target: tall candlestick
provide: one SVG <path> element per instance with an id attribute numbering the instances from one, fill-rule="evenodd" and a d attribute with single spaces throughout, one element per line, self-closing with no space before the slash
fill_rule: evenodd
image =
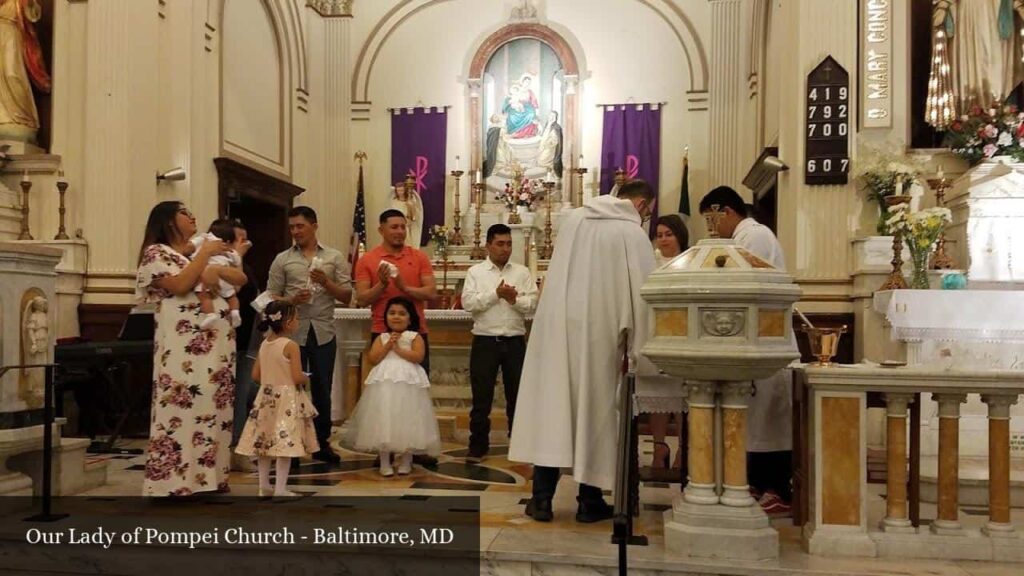
<path id="1" fill-rule="evenodd" d="M 461 234 L 460 180 L 464 172 L 457 169 L 451 172 L 454 179 L 454 220 L 454 224 L 452 237 L 450 241 L 452 245 L 460 246 L 464 244 L 464 240 Z M 456 166 L 458 166 L 458 156 L 457 158 Z"/>
<path id="2" fill-rule="evenodd" d="M 551 197 L 555 184 L 554 182 L 544 182 L 545 194 L 545 208 L 546 214 L 544 230 L 544 242 L 542 247 L 538 252 L 538 257 L 545 259 L 550 259 L 553 253 L 552 230 L 552 214 Z"/>
<path id="3" fill-rule="evenodd" d="M 474 232 L 474 246 L 471 251 L 471 259 L 478 260 L 482 260 L 485 256 L 485 251 L 481 244 L 481 224 L 480 219 L 484 188 L 484 183 L 475 183 L 473 186 L 473 193 L 477 200 L 475 209 Z"/>
<path id="4" fill-rule="evenodd" d="M 66 240 L 70 237 L 66 234 L 65 221 L 65 216 L 66 212 L 65 203 L 65 194 L 68 187 L 68 183 L 64 175 L 64 171 L 60 169 L 56 185 L 59 193 L 59 229 L 54 238 L 56 240 Z"/>
<path id="5" fill-rule="evenodd" d="M 26 171 L 20 184 L 22 189 L 22 207 L 21 205 L 22 217 L 21 228 L 18 240 L 33 240 L 29 227 L 29 192 L 32 186 L 31 182 Z"/>

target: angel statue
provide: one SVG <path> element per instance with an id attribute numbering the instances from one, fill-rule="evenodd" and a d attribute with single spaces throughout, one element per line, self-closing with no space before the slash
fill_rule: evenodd
<path id="1" fill-rule="evenodd" d="M 0 83 L 0 138 L 26 142 L 35 142 L 40 123 L 31 85 L 43 92 L 50 92 L 51 81 L 46 69 L 41 48 L 35 30 L 35 24 L 42 18 L 42 8 L 38 0 L 0 0 L 0 69 L 3 79 Z"/>

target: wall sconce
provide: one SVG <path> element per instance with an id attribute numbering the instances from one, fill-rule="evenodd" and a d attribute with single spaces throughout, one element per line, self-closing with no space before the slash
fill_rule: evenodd
<path id="1" fill-rule="evenodd" d="M 772 169 L 777 172 L 782 171 L 788 170 L 790 168 L 780 159 L 774 155 L 770 155 L 765 157 L 764 157 L 762 161 L 765 166 Z"/>
<path id="2" fill-rule="evenodd" d="M 156 174 L 156 179 L 158 182 L 162 180 L 169 181 L 181 181 L 186 179 L 187 173 L 185 169 L 181 167 L 177 167 L 162 173 L 158 172 Z"/>

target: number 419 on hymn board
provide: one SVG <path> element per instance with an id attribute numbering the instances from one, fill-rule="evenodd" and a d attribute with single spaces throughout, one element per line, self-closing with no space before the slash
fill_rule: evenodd
<path id="1" fill-rule="evenodd" d="M 829 55 L 809 74 L 807 82 L 806 115 L 806 140 L 805 185 L 827 185 L 844 184 L 848 183 L 849 160 L 850 94 L 848 73 Z"/>

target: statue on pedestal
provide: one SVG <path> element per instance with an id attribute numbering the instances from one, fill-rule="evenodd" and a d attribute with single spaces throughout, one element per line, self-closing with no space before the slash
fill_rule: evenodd
<path id="1" fill-rule="evenodd" d="M 22 364 L 43 364 L 47 362 L 49 350 L 48 303 L 45 297 L 36 295 L 28 300 L 22 313 Z M 22 369 L 19 390 L 19 396 L 32 408 L 40 407 L 43 399 L 44 372 L 40 369 Z"/>
<path id="2" fill-rule="evenodd" d="M 1024 17 L 1024 0 L 933 0 L 933 28 L 944 31 L 949 40 L 951 54 L 950 63 L 952 85 L 956 93 L 959 113 L 963 114 L 974 105 L 987 109 L 995 102 L 1003 102 L 1024 78 L 1024 68 L 1020 30 L 1015 21 L 1017 15 Z"/>
<path id="3" fill-rule="evenodd" d="M 42 18 L 42 8 L 37 0 L 0 0 L 0 73 L 2 77 L 0 84 L 0 138 L 25 142 L 35 142 L 40 123 L 31 85 L 43 92 L 50 92 L 51 81 L 46 69 L 41 48 L 33 25 Z"/>
<path id="4" fill-rule="evenodd" d="M 409 245 L 418 248 L 422 245 L 423 211 L 422 201 L 415 189 L 414 183 L 400 181 L 395 183 L 390 200 L 390 208 L 401 211 L 405 215 L 407 222 L 407 241 Z"/>

